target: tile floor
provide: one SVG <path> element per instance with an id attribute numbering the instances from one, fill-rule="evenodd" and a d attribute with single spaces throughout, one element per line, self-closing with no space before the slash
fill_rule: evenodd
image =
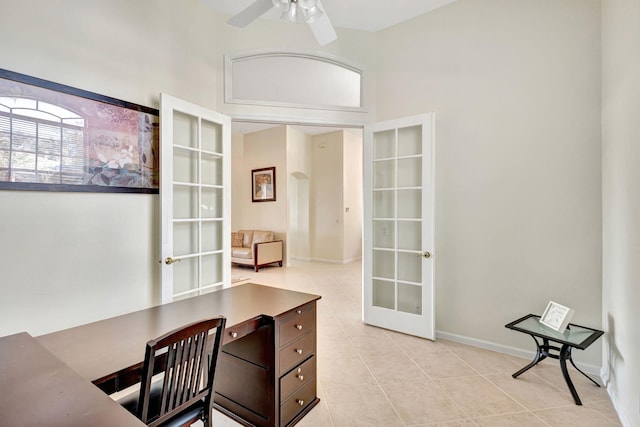
<path id="1" fill-rule="evenodd" d="M 304 427 L 389 426 L 599 426 L 621 425 L 605 389 L 596 387 L 574 370 L 572 377 L 584 406 L 575 406 L 556 362 L 542 363 L 515 380 L 510 375 L 527 364 L 527 360 L 443 340 L 434 342 L 365 325 L 361 321 L 361 263 L 342 265 L 296 261 L 291 267 L 267 267 L 255 274 L 251 268 L 233 267 L 232 275 L 248 278 L 252 282 L 322 295 L 318 305 L 318 392 L 321 402 L 297 426 Z M 216 412 L 213 423 L 217 427 L 229 427 L 239 425 Z"/>

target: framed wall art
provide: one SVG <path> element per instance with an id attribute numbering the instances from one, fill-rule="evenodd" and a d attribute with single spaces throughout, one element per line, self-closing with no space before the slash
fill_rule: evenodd
<path id="1" fill-rule="evenodd" d="M 572 309 L 563 305 L 550 301 L 547 306 L 540 319 L 540 323 L 552 329 L 562 333 L 566 328 L 572 318 L 575 311 Z"/>
<path id="2" fill-rule="evenodd" d="M 0 69 L 0 189 L 15 190 L 158 193 L 159 185 L 159 115 L 158 110 L 30 76 Z"/>
<path id="3" fill-rule="evenodd" d="M 275 167 L 267 167 L 269 168 L 256 169 L 252 170 L 251 174 L 252 186 L 252 201 L 257 202 L 276 201 L 276 176 Z"/>

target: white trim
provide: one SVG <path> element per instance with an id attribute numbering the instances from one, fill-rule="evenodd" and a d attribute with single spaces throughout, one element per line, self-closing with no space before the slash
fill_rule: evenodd
<path id="1" fill-rule="evenodd" d="M 319 262 L 335 264 L 348 264 L 356 261 L 361 260 L 361 257 L 352 258 L 348 259 L 328 259 L 315 257 L 311 257 L 303 260 L 310 261 L 315 262 Z M 298 258 L 296 259 L 302 260 L 304 259 L 302 258 Z"/>
<path id="2" fill-rule="evenodd" d="M 630 420 L 627 416 L 622 405 L 617 397 L 617 396 L 610 386 L 607 386 L 606 388 L 609 396 L 616 412 L 621 423 L 623 427 L 632 427 L 632 424 Z"/>
<path id="3" fill-rule="evenodd" d="M 536 353 L 533 351 L 525 350 L 513 347 L 459 335 L 438 330 L 436 333 L 437 338 L 443 339 L 476 347 L 501 353 L 526 359 L 529 361 L 533 360 Z M 594 365 L 575 362 L 577 366 L 586 373 L 594 376 L 602 382 L 601 375 L 601 367 Z"/>
<path id="4" fill-rule="evenodd" d="M 279 49 L 258 49 L 224 54 L 224 100 L 225 104 L 251 105 L 305 109 L 357 112 L 367 112 L 365 90 L 367 80 L 364 67 L 352 61 L 347 60 L 331 54 L 315 51 L 296 49 L 281 50 Z M 359 88 L 360 94 L 359 107 L 353 107 L 334 105 L 301 104 L 284 102 L 256 100 L 237 99 L 233 97 L 233 65 L 235 62 L 248 61 L 254 59 L 266 57 L 280 57 L 309 59 L 334 65 L 359 74 L 360 78 L 360 83 Z"/>

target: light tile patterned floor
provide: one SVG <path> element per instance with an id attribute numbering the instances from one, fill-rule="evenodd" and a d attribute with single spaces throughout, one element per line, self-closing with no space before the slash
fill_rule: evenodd
<path id="1" fill-rule="evenodd" d="M 250 268 L 234 267 L 232 275 L 246 277 L 252 282 L 322 295 L 318 305 L 318 392 L 321 402 L 297 426 L 304 427 L 393 426 L 580 426 L 615 426 L 620 424 L 605 389 L 596 387 L 574 370 L 572 377 L 584 406 L 575 406 L 557 365 L 546 363 L 535 367 L 515 380 L 510 375 L 526 364 L 527 360 L 443 340 L 434 342 L 365 325 L 361 321 L 361 263 L 343 265 L 295 261 L 291 267 L 267 267 L 256 273 Z M 217 427 L 227 427 L 239 425 L 216 412 L 213 424 Z"/>

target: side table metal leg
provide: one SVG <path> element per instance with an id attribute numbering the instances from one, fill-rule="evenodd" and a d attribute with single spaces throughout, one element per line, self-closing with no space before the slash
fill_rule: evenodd
<path id="1" fill-rule="evenodd" d="M 578 368 L 572 359 L 571 353 L 571 349 L 569 349 L 569 360 L 575 369 L 587 378 L 593 383 L 597 386 L 600 387 L 600 384 L 599 384 L 588 375 Z"/>
<path id="2" fill-rule="evenodd" d="M 561 348 L 559 361 L 563 376 L 572 395 L 577 406 L 578 405 L 582 405 L 581 401 L 575 388 L 569 375 L 566 364 L 567 359 L 571 360 L 571 347 L 565 344 Z"/>
<path id="3" fill-rule="evenodd" d="M 546 355 L 544 355 L 541 347 L 537 340 L 532 336 L 537 347 L 536 354 L 532 362 L 518 371 L 512 375 L 513 378 L 517 378 L 520 375 L 528 370 L 534 366 L 538 363 L 546 358 Z M 545 339 L 545 343 L 546 345 L 546 341 Z"/>

